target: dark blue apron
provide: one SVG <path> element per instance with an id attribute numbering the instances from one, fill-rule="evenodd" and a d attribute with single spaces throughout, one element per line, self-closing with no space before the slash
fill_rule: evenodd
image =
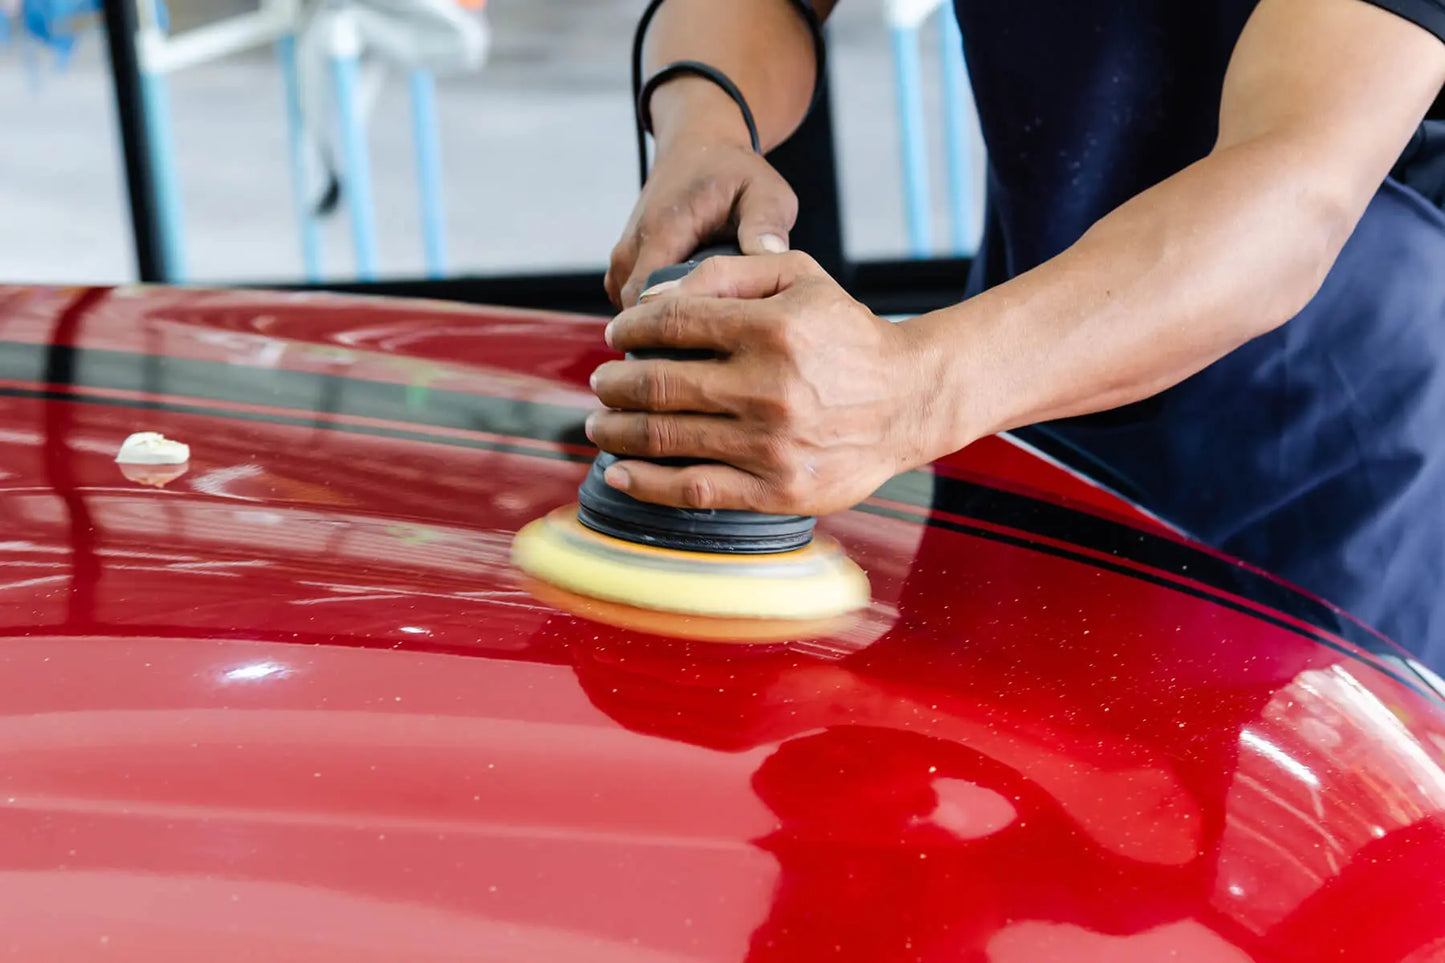
<path id="1" fill-rule="evenodd" d="M 1379 629 L 1445 674 L 1445 218 L 1440 205 L 1445 124 L 1424 124 L 1392 178 L 1382 186 L 1321 290 L 1300 315 L 1155 398 L 1111 412 L 1031 427 L 1017 434 L 1094 475 L 1193 535 L 1313 592 Z M 1115 206 L 1207 154 L 1214 142 L 1224 69 L 1254 0 L 1183 3 L 1167 0 L 955 0 L 990 162 L 985 234 L 971 281 L 975 291 L 1001 282 L 1061 252 Z"/>

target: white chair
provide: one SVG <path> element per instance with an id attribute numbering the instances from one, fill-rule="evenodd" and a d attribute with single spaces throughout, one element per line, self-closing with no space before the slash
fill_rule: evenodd
<path id="1" fill-rule="evenodd" d="M 309 282 L 321 279 L 321 247 L 312 188 L 318 179 L 306 145 L 319 139 L 315 133 L 322 114 L 335 121 L 340 149 L 340 176 L 349 213 L 357 276 L 365 281 L 374 277 L 376 269 L 375 217 L 359 75 L 361 57 L 369 50 L 407 69 L 427 272 L 432 277 L 444 275 L 446 259 L 439 148 L 432 72 L 423 65 L 433 61 L 475 70 L 485 59 L 489 38 L 480 19 L 450 18 L 451 0 L 350 0 L 307 5 L 300 0 L 263 0 L 256 11 L 228 17 L 175 35 L 166 32 L 155 0 L 137 0 L 137 57 L 146 119 L 149 160 L 155 184 L 158 227 L 170 282 L 185 281 L 184 228 L 174 154 L 166 80 L 172 73 L 265 45 L 275 45 L 283 75 L 293 188 L 304 273 Z M 330 97 L 320 97 L 304 66 L 318 48 L 330 64 Z M 409 50 L 397 41 L 402 35 L 396 27 L 409 14 L 425 36 Z M 437 45 L 438 24 L 454 27 L 451 47 Z"/>

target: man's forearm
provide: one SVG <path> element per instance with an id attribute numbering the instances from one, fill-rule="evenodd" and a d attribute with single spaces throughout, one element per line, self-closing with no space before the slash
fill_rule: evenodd
<path id="1" fill-rule="evenodd" d="M 951 382 L 956 405 L 942 412 L 944 441 L 964 444 L 981 434 L 1111 408 L 1150 396 L 1197 372 L 1241 344 L 1291 319 L 1312 298 L 1370 200 L 1445 80 L 1445 50 L 1436 37 L 1375 5 L 1348 0 L 1262 0 L 1244 30 L 1225 79 L 1215 152 L 1116 209 L 1060 256 L 958 307 L 916 320 L 924 353 Z"/>
<path id="2" fill-rule="evenodd" d="M 769 150 L 788 137 L 801 121 L 812 94 L 815 72 L 812 45 L 806 23 L 788 0 L 665 0 L 650 29 L 644 52 L 646 73 L 678 59 L 693 59 L 709 63 L 725 73 L 741 90 L 755 118 L 764 150 Z M 653 126 L 662 149 L 671 139 L 700 134 L 746 140 L 746 130 L 738 109 L 724 92 L 706 80 L 684 76 L 660 86 L 652 99 Z M 833 6 L 832 0 L 821 0 L 814 6 L 824 16 Z"/>
<path id="3" fill-rule="evenodd" d="M 960 305 L 916 319 L 939 368 L 946 371 L 959 410 L 950 413 L 949 441 L 958 445 L 985 434 L 1046 420 L 1100 411 L 1148 397 L 1190 376 L 1246 341 L 1290 319 L 1313 296 L 1353 224 L 1354 216 L 1325 192 L 1315 194 L 1291 167 L 1289 152 L 1266 145 L 1246 145 L 1209 157 L 1121 206 L 1060 256 Z"/>

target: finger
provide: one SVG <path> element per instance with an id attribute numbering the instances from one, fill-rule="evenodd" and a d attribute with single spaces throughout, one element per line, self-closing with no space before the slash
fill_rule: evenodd
<path id="1" fill-rule="evenodd" d="M 630 275 L 637 256 L 637 242 L 635 233 L 628 231 L 612 250 L 608 268 L 604 280 L 604 285 L 608 298 L 615 307 L 622 308 L 622 286 Z"/>
<path id="2" fill-rule="evenodd" d="M 604 336 L 609 346 L 622 352 L 663 347 L 701 349 L 730 353 L 750 341 L 757 330 L 766 323 L 768 308 L 755 302 L 714 298 L 677 297 L 673 295 L 682 288 L 676 287 L 663 296 L 650 297 L 637 306 L 620 313 L 605 329 Z M 696 269 L 700 271 L 716 260 L 744 261 L 750 258 L 711 258 Z"/>
<path id="3" fill-rule="evenodd" d="M 754 444 L 738 421 L 725 416 L 698 414 L 652 414 L 636 412 L 605 411 L 591 413 L 586 422 L 587 437 L 602 450 L 621 457 L 642 458 L 691 458 L 715 460 L 737 465 L 749 465 Z"/>
<path id="4" fill-rule="evenodd" d="M 622 290 L 635 265 L 641 241 L 639 227 L 647 215 L 645 191 L 632 209 L 618 241 L 611 252 L 608 270 L 604 280 L 604 285 L 613 304 L 620 309 L 622 305 Z"/>
<path id="5" fill-rule="evenodd" d="M 789 234 L 796 220 L 798 205 L 796 195 L 781 176 L 775 175 L 750 179 L 741 191 L 736 204 L 739 246 L 744 254 L 779 254 L 787 251 Z"/>
<path id="6" fill-rule="evenodd" d="M 648 276 L 658 269 L 682 262 L 700 245 L 703 235 L 691 218 L 674 216 L 663 225 L 640 229 L 638 235 L 637 253 L 621 292 L 621 302 L 624 307 L 635 306 L 639 295 L 645 287 Z"/>
<path id="7" fill-rule="evenodd" d="M 717 363 L 705 361 L 625 360 L 604 363 L 594 372 L 590 384 L 601 402 L 609 408 L 632 411 L 653 411 L 730 413 L 737 393 L 731 385 L 736 376 Z"/>
<path id="8" fill-rule="evenodd" d="M 766 491 L 761 479 L 737 468 L 721 464 L 700 465 L 677 468 L 640 461 L 619 461 L 608 468 L 604 477 L 608 484 L 640 500 L 679 508 L 766 511 Z"/>
<path id="9" fill-rule="evenodd" d="M 725 256 L 711 257 L 701 263 L 666 293 L 671 297 L 758 299 L 770 297 L 788 289 L 802 279 L 825 275 L 820 266 L 804 252 L 791 251 L 781 255 Z"/>

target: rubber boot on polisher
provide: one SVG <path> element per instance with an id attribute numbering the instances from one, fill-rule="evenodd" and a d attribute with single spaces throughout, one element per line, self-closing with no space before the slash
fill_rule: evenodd
<path id="1" fill-rule="evenodd" d="M 746 511 L 682 509 L 640 501 L 606 484 L 603 476 L 608 467 L 620 459 L 605 451 L 597 457 L 579 490 L 579 521 L 590 529 L 627 541 L 664 548 L 722 554 L 758 554 L 782 552 L 802 548 L 810 542 L 816 519 L 810 516 L 765 514 Z M 648 276 L 646 287 L 682 278 L 711 256 L 741 256 L 737 247 L 713 247 L 700 251 L 684 263 L 662 268 Z M 707 350 L 663 349 L 628 352 L 627 359 L 699 360 L 716 356 Z M 704 463 L 695 459 L 660 459 L 659 463 L 676 466 Z"/>

